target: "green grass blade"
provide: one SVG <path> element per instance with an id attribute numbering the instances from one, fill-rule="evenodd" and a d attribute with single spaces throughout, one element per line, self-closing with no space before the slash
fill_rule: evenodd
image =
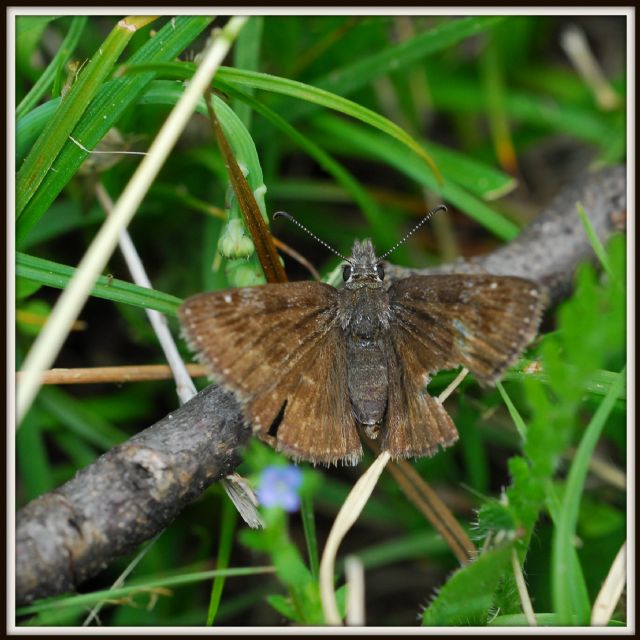
<path id="1" fill-rule="evenodd" d="M 568 563 L 573 545 L 581 498 L 591 456 L 610 413 L 626 382 L 625 368 L 618 374 L 618 378 L 598 408 L 586 429 L 578 447 L 570 469 L 559 515 L 558 523 L 554 533 L 552 548 L 552 597 L 554 609 L 562 624 L 571 624 L 575 615 L 572 604 L 574 598 L 572 577 L 570 573 Z M 578 624 L 588 624 L 589 620 L 579 619 Z"/>
<path id="2" fill-rule="evenodd" d="M 270 574 L 274 572 L 273 566 L 255 566 L 198 572 L 147 581 L 139 580 L 133 581 L 127 586 L 115 589 L 111 589 L 67 597 L 53 599 L 19 608 L 16 612 L 16 616 L 28 615 L 45 611 L 62 609 L 69 607 L 86 607 L 105 600 L 113 600 L 133 596 L 136 592 L 147 591 L 158 588 L 167 588 L 183 586 L 209 580 L 218 576 L 234 577 Z"/>
<path id="3" fill-rule="evenodd" d="M 40 393 L 39 400 L 43 408 L 63 424 L 72 433 L 82 440 L 95 446 L 101 450 L 105 451 L 126 440 L 128 436 L 126 432 L 116 427 L 95 412 L 85 406 L 81 401 L 59 388 L 49 385 Z"/>
<path id="4" fill-rule="evenodd" d="M 182 301 L 177 297 L 151 289 L 148 289 L 110 277 L 100 276 L 92 290 L 91 295 L 101 298 L 147 309 L 153 309 L 171 316 L 176 316 L 178 308 Z M 70 280 L 75 270 L 71 267 L 18 252 L 16 256 L 16 275 L 35 282 L 63 290 Z"/>
<path id="5" fill-rule="evenodd" d="M 21 500 L 29 501 L 50 490 L 55 486 L 52 469 L 44 439 L 45 434 L 42 425 L 42 415 L 38 407 L 28 413 L 25 417 L 22 429 L 16 435 L 16 464 L 21 481 L 19 485 Z"/>
<path id="6" fill-rule="evenodd" d="M 500 16 L 485 16 L 483 17 L 468 17 L 452 19 L 402 42 L 371 54 L 346 67 L 333 71 L 309 83 L 325 90 L 345 96 L 352 94 L 379 77 L 402 69 L 433 54 L 449 49 L 459 42 L 492 28 L 505 18 Z M 290 122 L 315 111 L 314 105 L 305 104 L 291 110 L 288 114 Z"/>
<path id="7" fill-rule="evenodd" d="M 315 523 L 315 517 L 312 497 L 304 492 L 301 499 L 301 515 L 309 559 L 310 572 L 314 579 L 318 580 L 319 570 L 318 546 Z"/>
<path id="8" fill-rule="evenodd" d="M 316 87 L 293 80 L 267 74 L 225 67 L 221 67 L 214 80 L 214 86 L 220 86 L 220 82 L 236 87 L 248 87 L 288 96 L 319 105 L 348 115 L 369 125 L 398 140 L 418 155 L 434 174 L 437 180 L 441 180 L 440 172 L 429 153 L 401 128 L 383 116 L 350 100 Z M 187 78 L 193 74 L 193 64 L 184 62 L 174 63 L 127 65 L 124 70 L 129 73 L 153 70 L 167 76 Z"/>
<path id="9" fill-rule="evenodd" d="M 233 51 L 234 57 L 234 67 L 252 71 L 257 71 L 260 63 L 260 52 L 262 41 L 262 35 L 264 27 L 264 16 L 252 16 L 240 33 L 238 37 Z M 248 105 L 237 99 L 232 102 L 233 109 L 240 120 L 249 131 L 251 128 L 251 123 L 252 111 Z M 253 95 L 250 89 L 248 94 Z"/>
<path id="10" fill-rule="evenodd" d="M 103 83 L 118 58 L 138 28 L 147 23 L 149 19 L 130 17 L 118 22 L 91 60 L 81 73 L 69 92 L 60 103 L 57 110 L 34 145 L 18 172 L 16 180 L 16 214 L 19 219 L 26 206 L 50 170 L 62 148 L 68 141 L 70 135 Z M 124 23 L 129 24 L 137 28 L 128 28 Z"/>
<path id="11" fill-rule="evenodd" d="M 128 107 L 136 102 L 139 96 L 153 79 L 155 74 L 150 72 L 130 77 L 117 79 L 100 87 L 97 94 L 72 132 L 73 137 L 81 142 L 85 148 L 92 149 L 118 121 Z M 74 174 L 88 154 L 65 136 L 66 141 L 55 162 L 54 171 L 48 172 L 26 207 L 17 223 L 16 234 L 17 242 L 27 235 L 29 230 L 45 212 Z M 131 58 L 131 62 L 160 61 L 172 59 L 191 43 L 213 19 L 206 16 L 196 17 L 180 16 L 168 23 L 152 38 L 147 41 Z M 35 143 L 27 159 L 34 155 Z M 45 138 L 43 133 L 39 139 Z"/>
<path id="12" fill-rule="evenodd" d="M 319 115 L 314 117 L 313 122 L 322 132 L 324 136 L 330 134 L 335 142 L 348 139 L 350 146 L 393 166 L 427 188 L 440 194 L 447 202 L 455 205 L 502 240 L 510 240 L 518 236 L 519 230 L 516 225 L 496 212 L 452 180 L 451 174 L 447 174 L 444 185 L 439 185 L 430 174 L 412 160 L 406 150 L 392 141 L 382 142 L 379 136 L 353 123 L 344 122 L 331 115 Z"/>
<path id="13" fill-rule="evenodd" d="M 518 431 L 523 442 L 526 440 L 527 427 L 525 423 L 517 409 L 506 392 L 501 382 L 498 382 L 496 386 L 501 396 Z"/>
<path id="14" fill-rule="evenodd" d="M 34 85 L 21 101 L 17 107 L 15 116 L 17 120 L 28 114 L 42 97 L 51 85 L 58 70 L 66 64 L 73 52 L 87 23 L 88 18 L 85 16 L 75 16 L 72 20 L 69 30 L 65 38 L 56 54 L 47 67 L 42 73 Z"/>
<path id="15" fill-rule="evenodd" d="M 230 500 L 225 500 L 222 504 L 222 515 L 219 536 L 216 570 L 225 570 L 228 566 L 233 543 L 237 511 Z M 209 626 L 213 625 L 215 619 L 218 611 L 226 578 L 226 575 L 219 575 L 213 578 L 213 584 L 211 592 L 206 624 Z"/>
<path id="16" fill-rule="evenodd" d="M 586 233 L 592 247 L 602 267 L 610 278 L 614 278 L 613 272 L 611 266 L 607 253 L 603 245 L 593 227 L 589 218 L 586 213 L 582 203 L 577 203 L 576 206 L 577 211 Z"/>

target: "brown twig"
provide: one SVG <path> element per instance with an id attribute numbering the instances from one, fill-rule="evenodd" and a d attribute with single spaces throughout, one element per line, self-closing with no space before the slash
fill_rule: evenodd
<path id="1" fill-rule="evenodd" d="M 43 374 L 43 384 L 82 384 L 105 383 L 121 383 L 170 379 L 174 376 L 168 365 L 132 365 L 130 366 L 122 366 L 66 369 L 62 368 L 51 369 Z M 191 377 L 205 377 L 209 374 L 204 366 L 197 364 L 187 364 L 186 368 Z M 17 381 L 19 382 L 23 372 L 17 372 Z"/>

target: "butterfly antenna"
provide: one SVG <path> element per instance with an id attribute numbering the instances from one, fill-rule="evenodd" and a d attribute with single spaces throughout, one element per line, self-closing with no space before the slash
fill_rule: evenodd
<path id="1" fill-rule="evenodd" d="M 273 218 L 274 220 L 279 217 L 285 217 L 296 225 L 303 230 L 321 244 L 335 254 L 347 262 L 351 264 L 351 260 L 347 258 L 329 245 L 317 236 L 301 223 L 297 220 L 290 214 L 286 212 L 282 211 L 278 211 L 273 214 Z"/>
<path id="2" fill-rule="evenodd" d="M 401 245 L 405 242 L 437 212 L 441 211 L 447 211 L 446 205 L 440 205 L 429 211 L 417 225 L 410 231 L 398 242 L 390 249 L 377 259 L 379 263 L 382 260 L 395 250 Z"/>

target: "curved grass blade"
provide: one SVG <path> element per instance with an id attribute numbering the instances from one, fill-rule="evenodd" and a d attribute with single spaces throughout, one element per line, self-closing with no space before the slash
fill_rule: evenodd
<path id="1" fill-rule="evenodd" d="M 101 275 L 91 291 L 92 296 L 123 303 L 147 309 L 153 309 L 169 315 L 176 316 L 178 308 L 182 301 L 177 297 L 152 289 L 147 289 L 121 280 Z M 16 258 L 16 275 L 34 282 L 60 289 L 64 289 L 76 270 L 72 267 L 22 253 L 17 251 Z"/>
<path id="2" fill-rule="evenodd" d="M 573 584 L 572 577 L 569 572 L 568 559 L 572 557 L 573 543 L 584 484 L 587 473 L 589 461 L 609 415 L 626 382 L 626 366 L 621 372 L 598 408 L 586 429 L 577 450 L 567 478 L 567 482 L 552 543 L 552 598 L 554 609 L 562 624 L 571 624 L 575 615 L 572 604 L 574 598 L 572 594 Z M 578 624 L 587 625 L 589 622 L 588 618 L 584 620 L 578 620 Z"/>
<path id="3" fill-rule="evenodd" d="M 335 141 L 349 140 L 350 146 L 391 165 L 426 187 L 438 193 L 448 202 L 452 203 L 490 231 L 503 240 L 511 240 L 519 234 L 519 228 L 512 222 L 496 212 L 453 180 L 451 174 L 447 174 L 444 184 L 438 184 L 429 173 L 425 172 L 404 148 L 393 141 L 382 142 L 378 135 L 356 124 L 342 121 L 330 114 L 314 116 L 313 124 L 318 126 L 324 135 L 331 134 Z"/>
<path id="4" fill-rule="evenodd" d="M 16 616 L 29 615 L 50 610 L 59 610 L 64 608 L 77 607 L 85 608 L 103 600 L 114 600 L 119 598 L 132 597 L 136 593 L 147 592 L 153 589 L 176 587 L 209 580 L 219 576 L 232 577 L 261 575 L 274 573 L 274 568 L 270 566 L 254 566 L 205 571 L 144 581 L 140 580 L 132 581 L 129 585 L 115 589 L 111 589 L 47 600 L 20 608 L 16 610 Z"/>
<path id="5" fill-rule="evenodd" d="M 490 29 L 503 20 L 504 16 L 478 16 L 452 19 L 409 39 L 362 58 L 350 65 L 333 71 L 311 82 L 313 86 L 344 96 L 352 94 L 377 78 L 399 70 L 433 54 L 449 49 L 459 42 Z M 287 112 L 290 122 L 311 114 L 316 108 L 311 104 L 302 104 Z"/>
<path id="6" fill-rule="evenodd" d="M 226 67 L 221 67 L 214 81 L 214 86 L 219 87 L 218 80 L 237 87 L 245 86 L 254 89 L 258 89 L 280 94 L 316 104 L 351 116 L 381 131 L 403 143 L 424 161 L 434 174 L 439 183 L 443 180 L 440 171 L 431 157 L 414 139 L 401 128 L 383 116 L 350 100 L 316 87 L 296 81 L 276 76 Z M 128 65 L 123 69 L 127 73 L 153 70 L 164 75 L 185 78 L 191 77 L 194 64 L 183 62 L 178 63 Z"/>

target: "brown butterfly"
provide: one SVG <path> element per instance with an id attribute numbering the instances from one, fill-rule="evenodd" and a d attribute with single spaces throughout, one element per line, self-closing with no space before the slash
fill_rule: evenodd
<path id="1" fill-rule="evenodd" d="M 320 282 L 292 282 L 198 294 L 184 301 L 179 313 L 186 340 L 215 378 L 235 391 L 259 437 L 295 459 L 325 464 L 341 462 L 355 464 L 363 454 L 357 427 L 361 426 L 370 438 L 380 437 L 380 447 L 394 458 L 429 456 L 458 440 L 457 430 L 441 403 L 424 391 L 433 373 L 463 365 L 483 384 L 494 384 L 536 335 L 546 297 L 542 286 L 524 278 L 487 275 L 441 275 L 408 277 L 386 286 L 382 258 L 376 258 L 371 240 L 354 243 L 352 255 L 343 267 L 344 286 L 339 289 Z"/>

